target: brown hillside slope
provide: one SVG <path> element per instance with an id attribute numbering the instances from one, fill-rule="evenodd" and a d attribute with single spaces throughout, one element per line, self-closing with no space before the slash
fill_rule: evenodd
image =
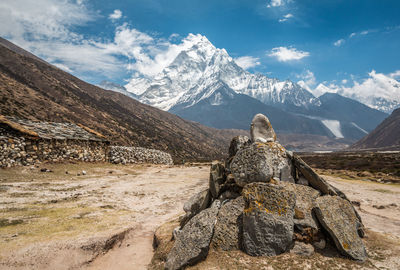
<path id="1" fill-rule="evenodd" d="M 226 152 L 228 143 L 233 136 L 243 131 L 231 130 L 218 130 L 206 127 L 199 124 L 184 120 L 174 115 L 143 104 L 124 95 L 115 92 L 104 90 L 81 80 L 35 57 L 19 48 L 17 50 L 8 44 L 4 46 L 4 40 L 0 40 L 0 114 L 15 116 L 32 120 L 63 122 L 70 122 L 83 125 L 103 134 L 114 144 L 148 147 L 166 151 L 172 154 L 175 160 L 183 159 L 187 160 L 208 159 L 220 158 Z"/>
<path id="2" fill-rule="evenodd" d="M 400 107 L 399 109 L 394 110 L 391 115 L 387 118 L 370 133 L 352 146 L 353 149 L 363 149 L 382 148 L 390 150 L 400 150 Z"/>

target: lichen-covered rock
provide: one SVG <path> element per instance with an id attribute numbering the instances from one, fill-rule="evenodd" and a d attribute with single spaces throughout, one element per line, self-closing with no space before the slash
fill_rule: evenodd
<path id="1" fill-rule="evenodd" d="M 183 228 L 186 223 L 194 216 L 198 214 L 201 211 L 205 209 L 210 205 L 211 201 L 211 195 L 208 188 L 194 195 L 184 204 L 183 208 L 186 213 L 185 215 L 180 222 L 181 228 Z"/>
<path id="2" fill-rule="evenodd" d="M 358 230 L 360 223 L 350 202 L 337 196 L 332 196 L 326 195 L 316 199 L 316 206 L 314 209 L 318 220 L 330 235 L 339 251 L 345 255 L 355 260 L 365 261 L 367 257 L 365 246 L 358 234 Z"/>
<path id="3" fill-rule="evenodd" d="M 252 120 L 250 132 L 251 134 L 251 141 L 254 142 L 261 142 L 263 143 L 268 142 L 272 142 L 276 141 L 276 135 L 269 120 L 265 115 L 261 114 L 256 114 Z"/>
<path id="4" fill-rule="evenodd" d="M 296 239 L 303 242 L 311 243 L 315 241 L 319 241 L 319 231 L 320 231 L 317 220 L 312 213 L 312 211 L 315 205 L 315 201 L 321 194 L 320 192 L 310 187 L 301 185 L 284 182 L 278 182 L 277 184 L 282 186 L 296 194 L 296 200 L 294 214 L 294 222 L 296 235 Z"/>
<path id="5" fill-rule="evenodd" d="M 294 182 L 294 181 L 290 173 L 291 169 L 291 163 L 287 157 L 285 149 L 279 144 L 275 142 L 262 143 L 256 142 L 247 147 L 240 149 L 233 159 L 230 165 L 230 168 L 234 176 L 234 178 L 237 184 L 242 187 L 249 183 L 256 182 L 270 182 L 271 178 L 277 178 L 283 181 Z"/>
<path id="6" fill-rule="evenodd" d="M 202 211 L 190 220 L 177 236 L 173 247 L 167 256 L 167 260 L 165 266 L 166 269 L 171 270 L 181 269 L 186 266 L 194 264 L 202 260 L 207 256 L 215 225 L 220 206 L 220 202 L 218 200 L 213 203 L 211 207 Z"/>
<path id="7" fill-rule="evenodd" d="M 239 136 L 234 137 L 231 141 L 229 148 L 229 158 L 235 156 L 237 152 L 238 151 L 242 148 L 251 144 L 251 143 L 250 139 L 246 136 L 239 135 Z"/>
<path id="8" fill-rule="evenodd" d="M 253 256 L 272 256 L 280 254 L 288 250 L 292 243 L 293 232 L 294 226 L 293 219 L 296 197 L 293 192 L 281 186 L 264 183 L 252 183 L 245 186 L 242 192 L 245 200 L 245 208 L 243 212 L 243 248 L 246 253 Z"/>
<path id="9" fill-rule="evenodd" d="M 226 179 L 225 174 L 225 168 L 224 166 L 221 162 L 217 161 L 213 161 L 211 167 L 210 172 L 209 183 L 209 187 L 211 194 L 214 199 L 218 198 L 219 195 L 221 190 L 221 187 L 224 183 Z"/>
<path id="10" fill-rule="evenodd" d="M 240 249 L 241 236 L 242 228 L 242 216 L 244 208 L 244 200 L 242 196 L 223 204 L 220 210 L 217 218 L 217 222 L 215 226 L 213 239 L 212 240 L 212 245 L 217 248 L 227 251 Z"/>

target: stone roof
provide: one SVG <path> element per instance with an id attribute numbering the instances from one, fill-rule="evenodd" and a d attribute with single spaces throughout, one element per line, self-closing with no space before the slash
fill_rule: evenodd
<path id="1" fill-rule="evenodd" d="M 6 124 L 10 128 L 26 135 L 37 137 L 45 139 L 52 139 L 63 140 L 70 139 L 77 140 L 100 141 L 107 141 L 106 137 L 101 134 L 82 125 L 78 125 L 70 123 L 42 122 L 44 121 L 33 121 L 12 117 L 8 117 L 0 116 L 0 123 Z"/>

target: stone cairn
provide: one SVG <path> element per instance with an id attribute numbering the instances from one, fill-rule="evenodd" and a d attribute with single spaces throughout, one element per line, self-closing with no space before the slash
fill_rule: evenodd
<path id="1" fill-rule="evenodd" d="M 174 245 L 168 254 L 165 269 L 181 269 L 189 265 L 193 265 L 206 258 L 210 247 L 226 251 L 233 250 L 241 250 L 250 256 L 273 256 L 287 252 L 303 255 L 311 255 L 315 249 L 325 249 L 326 239 L 331 239 L 339 252 L 350 259 L 361 261 L 366 260 L 367 256 L 363 242 L 364 228 L 360 217 L 350 202 L 342 192 L 329 184 L 309 167 L 301 158 L 286 150 L 277 142 L 275 133 L 267 117 L 258 113 L 251 123 L 251 139 L 245 136 L 233 137 L 229 150 L 229 157 L 225 163 L 213 161 L 210 173 L 209 188 L 193 196 L 184 205 L 185 216 L 180 219 L 180 226 L 173 231 Z"/>

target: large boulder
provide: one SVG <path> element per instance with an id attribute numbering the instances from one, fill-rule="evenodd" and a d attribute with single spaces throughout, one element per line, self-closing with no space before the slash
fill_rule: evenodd
<path id="1" fill-rule="evenodd" d="M 233 200 L 228 201 L 227 203 L 223 204 L 220 210 L 217 218 L 217 222 L 215 226 L 213 239 L 212 240 L 212 245 L 217 248 L 227 251 L 232 250 L 236 250 L 240 249 L 241 236 L 242 228 L 242 216 L 244 208 L 244 200 L 242 196 L 241 196 Z"/>
<path id="2" fill-rule="evenodd" d="M 201 211 L 205 209 L 210 205 L 211 201 L 211 195 L 208 188 L 194 195 L 185 203 L 183 208 L 186 213 L 184 217 L 182 218 L 180 223 L 181 227 L 182 228 L 190 219 Z"/>
<path id="3" fill-rule="evenodd" d="M 263 143 L 268 142 L 272 142 L 276 141 L 276 135 L 269 120 L 265 115 L 261 114 L 256 114 L 252 120 L 250 132 L 251 134 L 251 141 L 254 142 L 259 142 Z"/>
<path id="4" fill-rule="evenodd" d="M 332 196 L 326 195 L 316 199 L 316 206 L 314 210 L 319 221 L 332 238 L 336 246 L 341 253 L 355 260 L 365 261 L 367 257 L 366 249 L 362 240 L 359 236 L 358 230 L 361 225 L 350 202 L 337 196 Z"/>
<path id="5" fill-rule="evenodd" d="M 246 253 L 253 256 L 272 256 L 280 254 L 287 251 L 291 247 L 293 240 L 293 234 L 294 224 L 293 220 L 296 197 L 293 192 L 281 186 L 264 183 L 252 183 L 245 186 L 242 192 L 245 200 L 245 208 L 243 212 L 243 248 Z"/>
<path id="6" fill-rule="evenodd" d="M 177 236 L 173 247 L 167 257 L 165 268 L 169 270 L 174 270 L 181 269 L 186 266 L 195 264 L 205 258 L 208 254 L 209 247 L 212 237 L 220 206 L 220 202 L 218 200 L 213 203 L 211 207 L 202 211 L 191 219 Z"/>
<path id="7" fill-rule="evenodd" d="M 213 161 L 211 167 L 210 171 L 209 184 L 209 189 L 213 198 L 217 199 L 220 194 L 221 188 L 222 186 L 225 182 L 226 178 L 225 173 L 225 168 L 224 166 L 221 162 L 217 161 Z"/>
<path id="8" fill-rule="evenodd" d="M 246 136 L 238 135 L 240 136 L 235 136 L 231 141 L 229 148 L 229 158 L 235 156 L 238 151 L 242 148 L 251 144 L 251 143 L 250 139 Z"/>
<path id="9" fill-rule="evenodd" d="M 244 187 L 246 184 L 254 182 L 270 182 L 272 178 L 276 178 L 282 181 L 295 182 L 291 174 L 291 163 L 287 156 L 285 149 L 278 143 L 274 142 L 262 143 L 256 142 L 247 147 L 240 149 L 235 156 L 230 165 L 230 169 L 238 186 Z"/>

